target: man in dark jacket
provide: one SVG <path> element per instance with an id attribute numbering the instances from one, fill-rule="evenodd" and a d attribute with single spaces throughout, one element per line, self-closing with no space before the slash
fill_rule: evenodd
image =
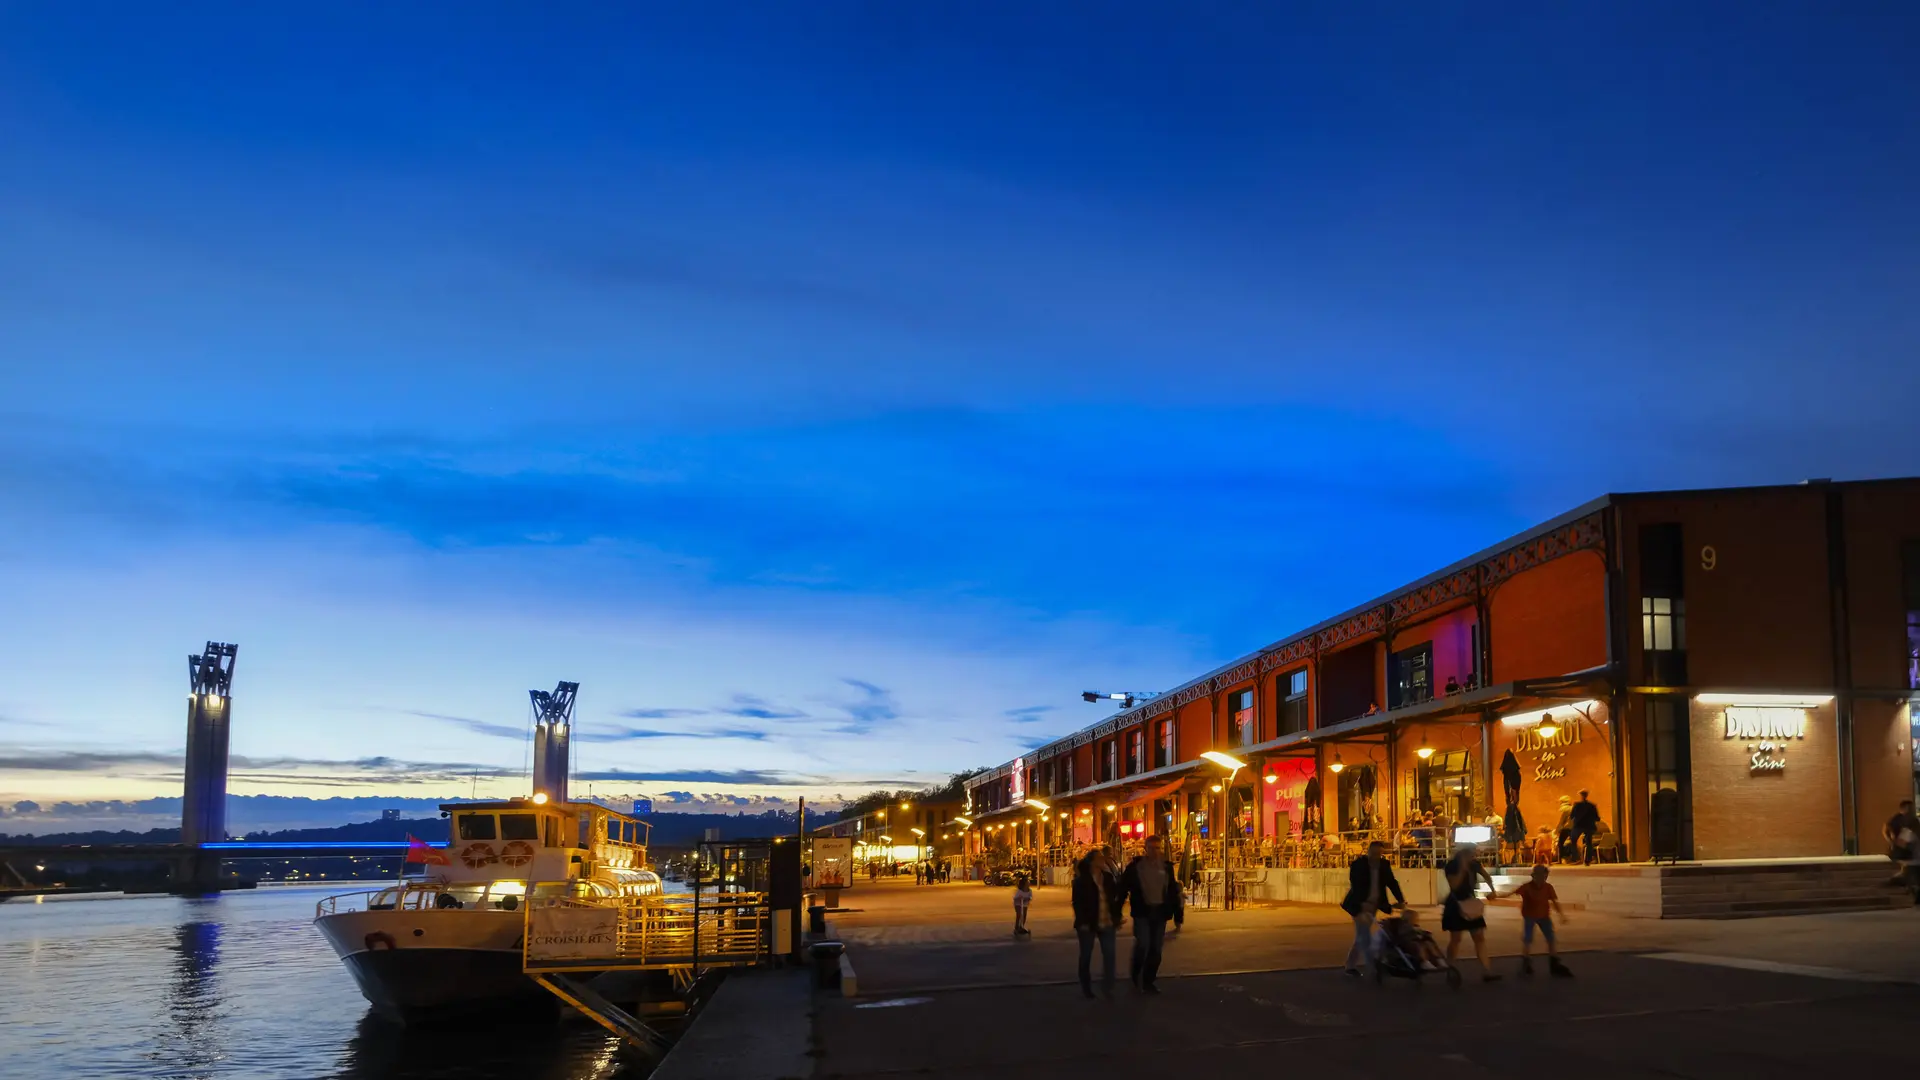
<path id="1" fill-rule="evenodd" d="M 1091 955 L 1096 941 L 1101 948 L 1103 965 L 1103 993 L 1111 998 L 1114 979 L 1117 928 L 1122 920 L 1122 908 L 1125 900 L 1112 859 L 1105 847 L 1095 847 L 1077 865 L 1071 888 L 1071 902 L 1079 944 L 1078 975 L 1085 997 L 1093 997 L 1090 970 Z"/>
<path id="2" fill-rule="evenodd" d="M 1584 841 L 1584 863 L 1589 866 L 1594 860 L 1596 835 L 1600 821 L 1600 814 L 1596 805 L 1589 800 L 1589 792 L 1583 789 L 1579 793 L 1579 798 L 1570 808 L 1569 823 L 1576 848 Z"/>
<path id="3" fill-rule="evenodd" d="M 1349 876 L 1350 888 L 1339 906 L 1354 919 L 1355 937 L 1343 967 L 1348 975 L 1361 975 L 1361 966 L 1371 955 L 1371 932 L 1376 915 L 1391 913 L 1394 900 L 1405 906 L 1405 899 L 1392 867 L 1384 858 L 1385 842 L 1376 840 L 1369 844 L 1366 854 L 1355 859 L 1350 866 Z"/>
<path id="4" fill-rule="evenodd" d="M 1157 994 L 1156 977 L 1161 960 L 1167 921 L 1179 927 L 1184 921 L 1183 893 L 1172 864 L 1165 856 L 1163 838 L 1157 835 L 1146 838 L 1145 853 L 1130 862 L 1121 878 L 1121 886 L 1129 898 L 1130 911 L 1134 924 L 1134 946 L 1131 963 L 1131 980 L 1146 994 Z"/>

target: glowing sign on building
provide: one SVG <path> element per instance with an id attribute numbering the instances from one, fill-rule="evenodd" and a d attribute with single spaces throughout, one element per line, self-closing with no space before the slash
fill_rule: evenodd
<path id="1" fill-rule="evenodd" d="M 1724 715 L 1724 739 L 1747 741 L 1749 773 L 1784 772 L 1788 747 L 1791 741 L 1805 740 L 1807 726 L 1807 713 L 1805 709 L 1788 706 L 1748 706 L 1727 706 Z"/>
<path id="2" fill-rule="evenodd" d="M 1026 795 L 1026 772 L 1024 764 L 1024 758 L 1015 758 L 1011 764 L 1010 801 L 1014 803 L 1024 802 Z"/>

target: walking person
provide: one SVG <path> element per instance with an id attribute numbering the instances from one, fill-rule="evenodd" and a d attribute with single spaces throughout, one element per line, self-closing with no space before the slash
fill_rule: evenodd
<path id="1" fill-rule="evenodd" d="M 914 877 L 916 886 L 924 884 L 923 873 L 923 864 L 916 862 L 914 865 Z"/>
<path id="2" fill-rule="evenodd" d="M 1491 970 L 1486 958 L 1485 941 L 1485 905 L 1477 894 L 1479 881 L 1485 881 L 1490 893 L 1495 892 L 1492 880 L 1478 859 L 1475 845 L 1462 843 L 1445 866 L 1445 875 L 1450 889 L 1442 911 L 1442 929 L 1450 934 L 1446 955 L 1450 965 L 1455 958 L 1462 933 L 1470 935 L 1484 982 L 1497 981 L 1502 977 Z"/>
<path id="3" fill-rule="evenodd" d="M 1143 853 L 1128 864 L 1120 882 L 1128 897 L 1133 924 L 1134 945 L 1130 967 L 1130 980 L 1145 994 L 1158 994 L 1156 980 L 1161 961 L 1167 924 L 1170 919 L 1176 928 L 1184 924 L 1183 894 L 1171 863 L 1164 854 L 1164 839 L 1157 834 L 1146 838 Z"/>
<path id="4" fill-rule="evenodd" d="M 1392 867 L 1384 857 L 1386 845 L 1383 841 L 1376 840 L 1369 843 L 1366 853 L 1352 861 L 1349 872 L 1350 888 L 1339 906 L 1354 919 L 1355 937 L 1344 964 L 1345 973 L 1354 977 L 1362 974 L 1361 965 L 1372 958 L 1372 929 L 1376 916 L 1390 913 L 1396 900 L 1404 907 L 1405 899 Z"/>
<path id="5" fill-rule="evenodd" d="M 1116 938 L 1125 896 L 1117 876 L 1112 858 L 1104 847 L 1095 847 L 1077 864 L 1071 891 L 1071 902 L 1079 944 L 1078 977 L 1085 997 L 1092 999 L 1091 956 L 1097 943 L 1102 953 L 1102 993 L 1111 999 L 1114 981 Z"/>
<path id="6" fill-rule="evenodd" d="M 1013 932 L 1015 936 L 1031 936 L 1026 926 L 1027 914 L 1033 896 L 1024 872 L 1017 876 L 1013 894 L 1014 918 L 1014 928 Z"/>
<path id="7" fill-rule="evenodd" d="M 1572 800 L 1568 796 L 1560 795 L 1558 807 L 1558 820 L 1555 827 L 1557 859 L 1563 863 L 1571 863 L 1573 855 L 1573 833 L 1571 821 L 1572 811 Z"/>
<path id="8" fill-rule="evenodd" d="M 1521 974 L 1533 975 L 1531 950 L 1536 928 L 1544 938 L 1548 954 L 1549 971 L 1554 976 L 1567 977 L 1573 974 L 1558 957 L 1554 918 L 1556 914 L 1563 924 L 1567 919 L 1557 899 L 1557 891 L 1548 883 L 1549 869 L 1545 864 L 1535 864 L 1532 869 L 1530 880 L 1513 891 L 1521 899 L 1521 914 L 1523 921 Z"/>
<path id="9" fill-rule="evenodd" d="M 1583 788 L 1579 793 L 1579 799 L 1572 804 L 1569 813 L 1569 822 L 1574 841 L 1572 846 L 1577 848 L 1584 843 L 1584 865 L 1591 865 L 1595 856 L 1595 842 L 1600 824 L 1600 813 L 1597 806 L 1589 800 L 1589 792 Z"/>
<path id="10" fill-rule="evenodd" d="M 1888 844 L 1889 857 L 1895 864 L 1896 872 L 1889 883 L 1905 885 L 1914 893 L 1916 903 L 1920 905 L 1920 871 L 1915 868 L 1920 859 L 1920 819 L 1915 816 L 1913 799 L 1900 801 L 1897 812 L 1883 826 L 1883 834 Z"/>

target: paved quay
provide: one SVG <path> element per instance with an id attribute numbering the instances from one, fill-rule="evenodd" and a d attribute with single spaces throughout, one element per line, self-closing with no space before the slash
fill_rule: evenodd
<path id="1" fill-rule="evenodd" d="M 1160 996 L 1138 996 L 1123 982 L 1127 935 L 1121 937 L 1122 980 L 1113 1000 L 1084 1000 L 1073 983 L 1075 952 L 1065 888 L 1036 889 L 1029 940 L 1012 938 L 1010 891 L 971 883 L 916 887 L 909 881 L 867 882 L 844 894 L 834 925 L 859 970 L 861 997 L 815 999 L 813 1056 L 815 1078 L 1144 1075 L 1157 1070 L 1309 1068 L 1318 1076 L 1476 1076 L 1546 1067 L 1556 1076 L 1803 1076 L 1810 1070 L 1903 1070 L 1911 1059 L 1905 1031 L 1920 1000 L 1920 913 L 1912 910 L 1713 922 L 1630 920 L 1574 911 L 1561 936 L 1575 979 L 1517 976 L 1518 918 L 1507 904 L 1491 908 L 1489 940 L 1503 981 L 1482 985 L 1470 959 L 1467 985 L 1454 992 L 1438 981 L 1375 983 L 1343 976 L 1337 969 L 1352 931 L 1337 909 L 1309 905 L 1191 913 L 1185 930 L 1169 939 Z"/>

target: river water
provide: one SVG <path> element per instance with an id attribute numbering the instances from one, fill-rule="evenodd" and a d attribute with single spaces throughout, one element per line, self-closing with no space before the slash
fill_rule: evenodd
<path id="1" fill-rule="evenodd" d="M 11 1080 L 89 1077 L 419 1080 L 627 1080 L 640 1072 L 616 1056 L 616 1040 L 588 1022 L 481 1029 L 405 1029 L 374 1016 L 346 970 L 311 925 L 317 899 L 364 883 L 265 888 L 202 898 L 102 895 L 12 900 L 0 905 L 0 1028 L 6 1048 L 0 1073 Z"/>

